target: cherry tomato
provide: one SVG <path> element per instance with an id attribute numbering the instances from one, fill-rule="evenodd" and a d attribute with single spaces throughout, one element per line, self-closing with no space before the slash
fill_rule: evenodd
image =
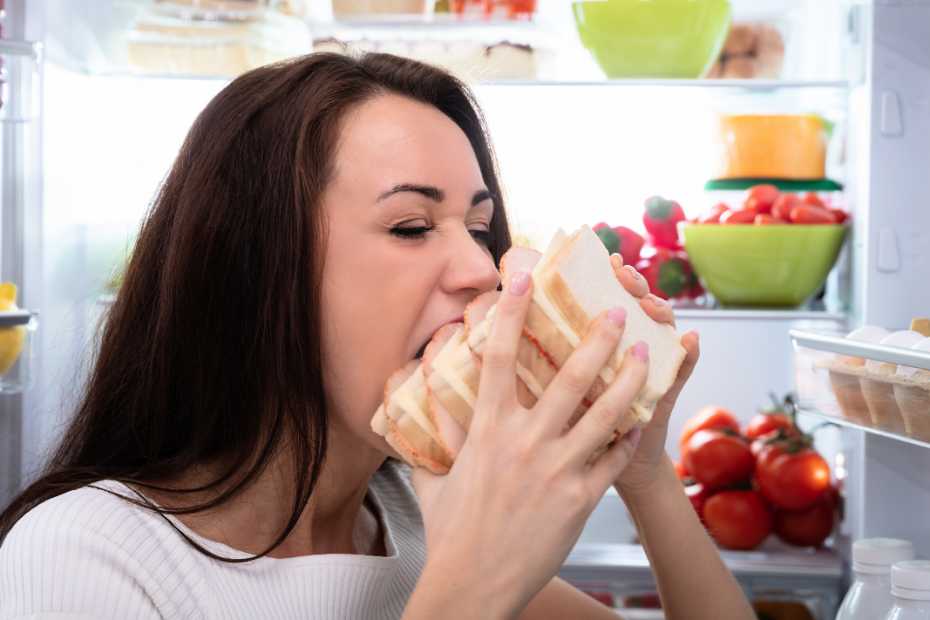
<path id="1" fill-rule="evenodd" d="M 687 477 L 689 473 L 683 464 L 677 461 L 673 461 L 673 465 L 680 480 L 682 480 Z"/>
<path id="2" fill-rule="evenodd" d="M 723 203 L 719 203 L 712 207 L 698 218 L 699 223 L 719 223 L 721 216 L 729 210 L 729 207 Z"/>
<path id="3" fill-rule="evenodd" d="M 614 602 L 613 595 L 609 592 L 595 591 L 581 590 L 586 594 L 601 603 L 609 607 L 613 608 Z"/>
<path id="4" fill-rule="evenodd" d="M 730 210 L 720 216 L 720 224 L 752 224 L 758 211 L 751 209 L 744 209 L 742 210 Z"/>
<path id="5" fill-rule="evenodd" d="M 848 218 L 848 214 L 840 208 L 833 208 L 829 210 L 834 214 L 837 219 L 837 223 L 841 224 L 845 223 Z"/>
<path id="6" fill-rule="evenodd" d="M 830 211 L 822 207 L 806 204 L 802 204 L 795 207 L 791 210 L 790 217 L 791 222 L 797 224 L 837 224 L 837 217 Z"/>
<path id="7" fill-rule="evenodd" d="M 719 406 L 711 405 L 700 409 L 687 421 L 682 430 L 679 439 L 680 455 L 681 463 L 687 467 L 686 455 L 688 441 L 697 431 L 710 428 L 729 428 L 738 433 L 740 429 L 738 420 L 731 412 Z"/>
<path id="8" fill-rule="evenodd" d="M 827 492 L 809 508 L 797 511 L 781 510 L 776 511 L 774 517 L 774 531 L 779 538 L 788 544 L 801 547 L 819 546 L 827 539 L 833 530 L 834 522 L 834 498 L 833 493 Z"/>
<path id="9" fill-rule="evenodd" d="M 749 550 L 761 544 L 772 530 L 773 518 L 771 511 L 757 491 L 724 490 L 713 495 L 705 501 L 703 509 L 705 525 L 714 538 L 723 545 L 734 549 Z"/>
<path id="10" fill-rule="evenodd" d="M 810 446 L 794 447 L 791 441 L 778 441 L 764 447 L 758 455 L 756 461 L 756 480 L 761 494 L 770 502 L 777 507 L 788 510 L 801 510 L 809 507 L 822 497 L 825 491 L 829 488 L 830 476 L 829 466 L 820 454 Z"/>
<path id="11" fill-rule="evenodd" d="M 687 466 L 693 477 L 709 489 L 718 489 L 746 479 L 751 475 L 754 464 L 754 459 L 747 442 L 740 437 L 717 429 L 705 429 L 697 432 L 688 440 Z"/>
<path id="12" fill-rule="evenodd" d="M 818 195 L 814 192 L 807 192 L 802 199 L 802 202 L 805 204 L 825 208 L 825 204 Z"/>
<path id="13" fill-rule="evenodd" d="M 778 197 L 772 207 L 771 214 L 786 222 L 790 222 L 790 214 L 792 209 L 801 203 L 800 197 L 793 193 L 784 193 Z"/>
<path id="14" fill-rule="evenodd" d="M 692 483 L 688 484 L 684 487 L 685 493 L 688 497 L 693 507 L 699 518 L 703 521 L 703 507 L 708 495 L 706 488 L 700 482 L 695 482 L 691 479 Z"/>
<path id="15" fill-rule="evenodd" d="M 760 413 L 752 418 L 747 425 L 745 431 L 744 436 L 750 439 L 755 439 L 765 434 L 782 428 L 788 431 L 792 431 L 793 427 L 790 419 L 787 415 L 774 413 Z"/>
<path id="16" fill-rule="evenodd" d="M 773 205 L 779 196 L 779 190 L 773 185 L 764 184 L 754 186 L 748 189 L 743 204 L 745 209 L 751 209 L 758 213 L 771 213 Z"/>
<path id="17" fill-rule="evenodd" d="M 784 224 L 788 223 L 770 214 L 761 213 L 755 216 L 754 223 L 756 225 L 773 225 Z"/>

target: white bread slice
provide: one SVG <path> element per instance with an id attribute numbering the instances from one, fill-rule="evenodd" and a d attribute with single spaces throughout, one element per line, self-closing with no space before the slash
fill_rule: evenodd
<path id="1" fill-rule="evenodd" d="M 472 417 L 477 400 L 477 395 L 480 378 L 480 370 L 472 353 L 468 346 L 466 333 L 463 331 L 455 333 L 443 347 L 431 363 L 432 368 L 430 375 L 433 382 L 431 388 L 441 399 L 443 404 L 457 423 L 467 431 L 470 427 Z"/>
<path id="2" fill-rule="evenodd" d="M 464 404 L 440 371 L 436 371 L 432 364 L 440 351 L 444 349 L 453 336 L 466 330 L 462 323 L 451 323 L 439 329 L 425 348 L 422 366 L 426 381 L 430 420 L 435 427 L 440 443 L 447 453 L 454 457 L 458 455 L 467 437 L 467 431 L 457 421 L 445 404 L 446 401 L 452 402 L 454 407 Z"/>
<path id="3" fill-rule="evenodd" d="M 391 376 L 386 384 L 384 408 L 393 439 L 421 465 L 426 467 L 435 473 L 447 473 L 452 464 L 452 459 L 436 438 L 436 430 L 425 411 L 429 407 L 421 361 L 417 359 L 411 361 Z"/>
<path id="4" fill-rule="evenodd" d="M 670 324 L 653 321 L 641 307 L 637 298 L 624 289 L 617 279 L 606 249 L 588 225 L 584 225 L 579 231 L 564 239 L 559 234 L 533 271 L 534 285 L 534 301 L 544 300 L 539 306 L 556 327 L 565 340 L 577 342 L 588 330 L 595 317 L 617 306 L 623 306 L 627 311 L 625 330 L 617 350 L 599 374 L 599 379 L 587 396 L 592 402 L 614 379 L 622 361 L 623 353 L 638 341 L 645 341 L 649 346 L 650 365 L 646 383 L 631 406 L 631 411 L 644 423 L 651 421 L 655 405 L 672 386 L 687 352 L 681 345 L 678 334 Z M 537 335 L 560 366 L 564 363 L 549 346 L 548 334 Z"/>

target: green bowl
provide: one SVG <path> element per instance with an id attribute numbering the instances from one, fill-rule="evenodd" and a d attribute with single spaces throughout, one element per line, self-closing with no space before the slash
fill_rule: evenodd
<path id="1" fill-rule="evenodd" d="M 848 227 L 840 225 L 740 225 L 684 224 L 679 225 L 692 266 L 704 286 L 723 304 L 732 305 L 796 306 L 806 301 L 825 281 L 837 258 Z"/>
<path id="2" fill-rule="evenodd" d="M 690 79 L 701 77 L 707 73 L 719 55 L 730 27 L 730 4 L 725 0 L 605 0 L 573 2 L 574 16 L 582 43 L 589 50 L 608 78 L 645 78 Z"/>

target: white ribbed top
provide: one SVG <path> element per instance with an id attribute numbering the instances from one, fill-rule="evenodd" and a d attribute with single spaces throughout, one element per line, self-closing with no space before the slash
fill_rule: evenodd
<path id="1" fill-rule="evenodd" d="M 372 478 L 368 494 L 378 512 L 384 529 L 387 557 L 356 555 L 315 555 L 283 559 L 263 558 L 244 564 L 230 564 L 211 559 L 191 547 L 161 516 L 136 506 L 95 486 L 129 495 L 130 489 L 112 480 L 61 495 L 34 508 L 16 524 L 0 548 L 0 620 L 183 619 L 379 619 L 400 618 L 422 570 L 426 551 L 422 518 L 407 468 L 392 461 L 381 468 Z M 219 556 L 239 558 L 249 555 L 198 536 L 174 520 L 193 539 Z"/>

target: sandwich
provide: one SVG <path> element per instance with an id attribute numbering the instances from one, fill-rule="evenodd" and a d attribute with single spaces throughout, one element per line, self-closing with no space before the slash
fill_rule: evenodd
<path id="1" fill-rule="evenodd" d="M 656 404 L 673 384 L 686 353 L 673 326 L 655 322 L 642 309 L 637 298 L 625 290 L 616 277 L 606 249 L 591 228 L 586 226 L 570 236 L 559 229 L 544 254 L 525 247 L 513 247 L 501 260 L 502 280 L 508 281 L 508 274 L 521 268 L 531 269 L 534 289 L 517 353 L 516 384 L 519 403 L 532 408 L 582 339 L 596 317 L 618 305 L 628 310 L 625 329 L 617 349 L 602 369 L 568 423 L 573 425 L 617 376 L 625 350 L 641 339 L 649 344 L 650 362 L 647 380 L 627 412 L 601 449 L 605 448 L 632 429 L 650 423 Z M 372 427 L 412 466 L 423 466 L 436 473 L 447 473 L 466 439 L 477 402 L 483 352 L 493 324 L 499 292 L 493 291 L 475 298 L 466 308 L 464 324 L 449 324 L 437 331 L 420 360 L 414 360 L 392 375 L 386 384 L 384 402 L 372 418 Z"/>

